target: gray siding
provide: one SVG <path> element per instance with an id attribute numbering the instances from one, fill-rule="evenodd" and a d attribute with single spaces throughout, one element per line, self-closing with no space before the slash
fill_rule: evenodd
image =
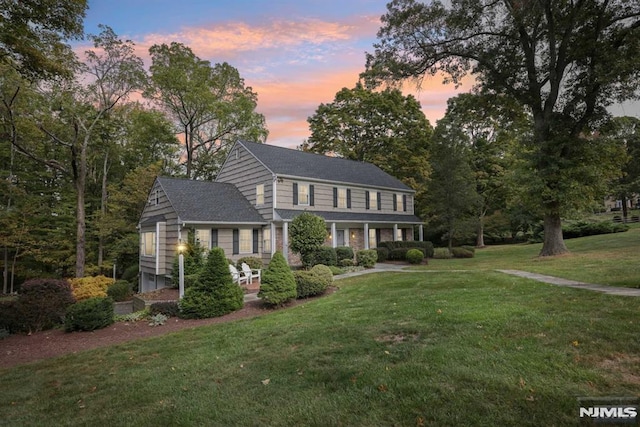
<path id="1" fill-rule="evenodd" d="M 251 154 L 242 146 L 236 145 L 231 151 L 224 165 L 216 179 L 216 182 L 231 183 L 235 185 L 238 189 L 250 202 L 266 220 L 271 220 L 273 215 L 273 178 L 271 173 Z M 264 185 L 264 205 L 256 205 L 256 187 L 259 183 Z"/>
<path id="2" fill-rule="evenodd" d="M 390 213 L 414 215 L 413 194 L 409 192 L 393 191 L 371 188 L 364 188 L 356 186 L 335 185 L 328 183 L 322 183 L 305 180 L 285 179 L 277 183 L 277 208 L 282 209 L 296 209 L 314 211 L 334 211 Z M 310 184 L 314 186 L 314 206 L 298 205 L 293 205 L 293 182 L 304 184 Z M 351 208 L 334 208 L 333 203 L 333 187 L 351 189 Z M 369 210 L 366 209 L 366 192 L 381 192 L 381 210 L 377 211 L 377 206 L 371 206 Z M 407 211 L 394 211 L 393 198 L 394 193 L 401 199 L 403 194 L 407 196 Z"/>

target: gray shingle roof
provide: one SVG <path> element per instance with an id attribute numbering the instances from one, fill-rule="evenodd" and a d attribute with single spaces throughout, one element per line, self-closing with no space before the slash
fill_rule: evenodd
<path id="1" fill-rule="evenodd" d="M 279 175 L 362 185 L 383 188 L 397 189 L 407 191 L 414 191 L 403 183 L 385 172 L 373 164 L 317 154 L 270 145 L 243 141 L 238 141 L 273 173 Z"/>
<path id="2" fill-rule="evenodd" d="M 372 223 L 392 223 L 419 224 L 423 222 L 421 219 L 414 215 L 401 214 L 395 213 L 386 214 L 382 213 L 373 213 L 330 211 L 308 211 L 321 217 L 327 221 L 363 223 L 367 222 Z M 284 220 L 291 220 L 305 211 L 302 210 L 280 209 L 276 209 L 276 213 Z"/>
<path id="3" fill-rule="evenodd" d="M 203 222 L 246 223 L 263 224 L 267 222 L 233 184 L 160 177 L 158 181 L 177 213 L 181 221 L 188 222 Z"/>

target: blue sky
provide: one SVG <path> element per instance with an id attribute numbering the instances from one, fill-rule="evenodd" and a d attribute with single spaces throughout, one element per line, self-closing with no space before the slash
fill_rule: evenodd
<path id="1" fill-rule="evenodd" d="M 345 87 L 353 88 L 358 79 L 359 73 L 364 70 L 365 52 L 372 50 L 380 24 L 379 18 L 386 12 L 386 0 L 298 0 L 247 0 L 225 1 L 185 0 L 181 1 L 157 0 L 89 0 L 89 8 L 85 21 L 85 32 L 93 34 L 99 33 L 98 24 L 109 25 L 120 37 L 134 40 L 139 54 L 148 64 L 148 48 L 155 43 L 180 42 L 190 47 L 200 58 L 216 63 L 226 61 L 238 69 L 246 84 L 258 93 L 258 111 L 265 115 L 270 133 L 267 143 L 291 147 L 301 144 L 309 135 L 307 119 L 321 103 L 331 102 L 338 91 Z M 404 91 L 417 97 L 432 124 L 444 114 L 447 99 L 456 93 L 453 88 L 442 86 L 441 79 L 435 78 L 426 82 L 421 91 L 406 87 Z M 468 85 L 460 90 L 469 90 Z"/>

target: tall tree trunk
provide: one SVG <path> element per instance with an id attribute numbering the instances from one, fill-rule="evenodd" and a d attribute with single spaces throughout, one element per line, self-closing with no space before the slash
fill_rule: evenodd
<path id="1" fill-rule="evenodd" d="M 5 245 L 4 250 L 4 257 L 3 278 L 3 294 L 7 294 L 8 286 L 9 271 L 8 260 L 8 249 Z"/>
<path id="2" fill-rule="evenodd" d="M 623 218 L 623 222 L 626 223 L 627 223 L 628 217 L 628 208 L 627 203 L 628 205 L 628 200 L 625 194 L 624 193 L 621 197 L 622 206 Z"/>
<path id="3" fill-rule="evenodd" d="M 569 251 L 568 250 L 563 239 L 561 218 L 558 213 L 548 213 L 544 215 L 544 243 L 539 256 L 551 256 L 563 254 Z"/>
<path id="4" fill-rule="evenodd" d="M 108 162 L 108 151 L 105 155 L 103 166 L 102 186 L 101 203 L 101 219 L 103 222 L 106 215 L 107 195 L 107 184 Z M 104 236 L 102 230 L 99 234 L 98 249 L 98 268 L 102 274 L 102 267 L 104 256 Z"/>
<path id="5" fill-rule="evenodd" d="M 476 243 L 476 247 L 479 248 L 483 248 L 485 247 L 484 238 L 484 219 L 485 215 L 483 211 L 479 216 L 478 221 L 477 232 Z"/>
<path id="6" fill-rule="evenodd" d="M 80 146 L 79 159 L 75 159 L 77 162 L 74 171 L 74 181 L 76 192 L 76 222 L 77 228 L 76 233 L 76 266 L 75 277 L 79 278 L 84 277 L 84 273 L 86 260 L 86 219 L 85 198 L 87 170 L 87 150 L 90 132 L 87 132 L 83 142 Z"/>

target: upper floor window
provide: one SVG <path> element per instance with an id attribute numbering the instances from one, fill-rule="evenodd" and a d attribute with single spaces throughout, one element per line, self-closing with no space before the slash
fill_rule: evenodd
<path id="1" fill-rule="evenodd" d="M 264 205 L 264 184 L 258 184 L 256 187 L 256 205 Z"/>
<path id="2" fill-rule="evenodd" d="M 366 191 L 366 209 L 376 210 L 381 210 L 381 197 L 380 192 L 370 191 Z"/>
<path id="3" fill-rule="evenodd" d="M 142 256 L 155 256 L 156 252 L 156 232 L 142 232 L 141 235 L 141 246 L 140 251 Z"/>
<path id="4" fill-rule="evenodd" d="M 351 191 L 350 189 L 334 187 L 333 192 L 333 208 L 351 208 Z"/>
<path id="5" fill-rule="evenodd" d="M 301 183 L 293 182 L 293 205 L 314 206 L 314 186 L 310 184 L 305 183 Z"/>
<path id="6" fill-rule="evenodd" d="M 394 207 L 394 211 L 407 211 L 407 195 L 399 194 L 394 194 L 393 197 Z"/>

